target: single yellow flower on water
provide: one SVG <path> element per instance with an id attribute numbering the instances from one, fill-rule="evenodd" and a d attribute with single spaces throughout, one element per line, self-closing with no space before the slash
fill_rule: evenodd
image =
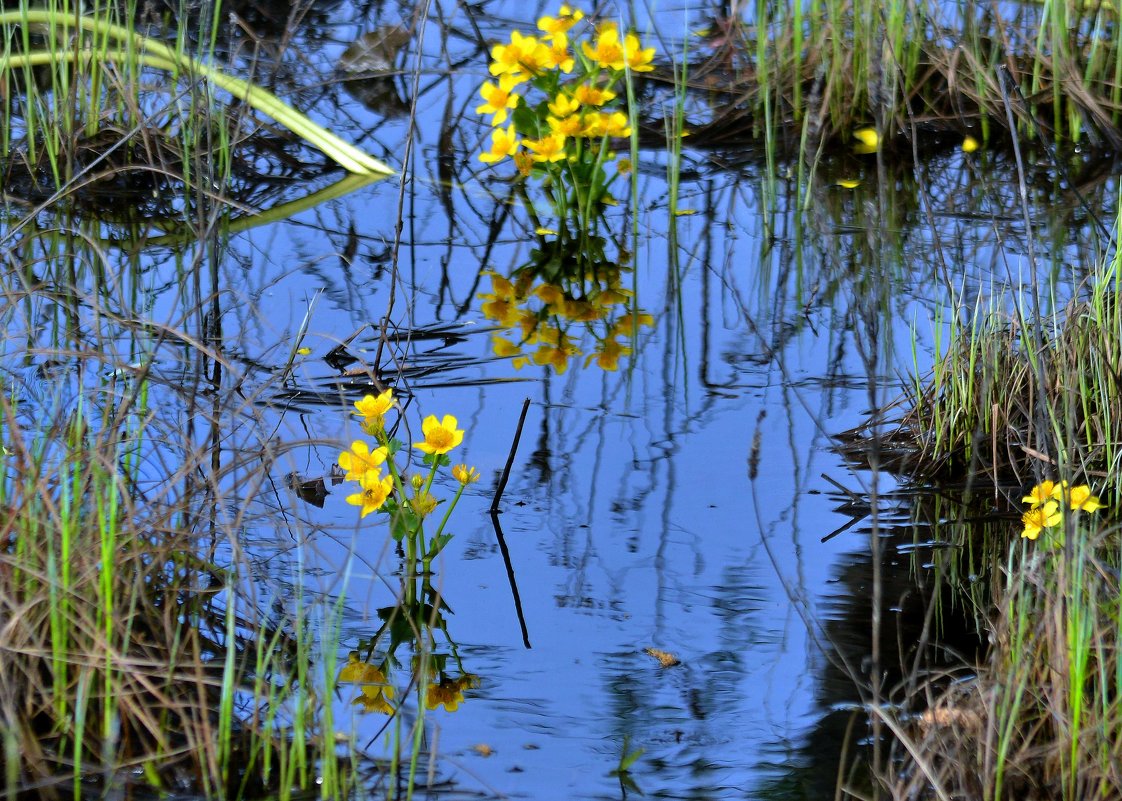
<path id="1" fill-rule="evenodd" d="M 595 106 L 600 106 L 616 98 L 616 93 L 609 90 L 586 84 L 581 84 L 575 88 L 573 95 L 573 99 L 578 105 Z"/>
<path id="2" fill-rule="evenodd" d="M 346 503 L 361 507 L 360 518 L 365 518 L 368 514 L 381 508 L 393 490 L 393 478 L 388 475 L 383 477 L 379 469 L 369 469 L 360 481 L 361 492 L 350 495 L 346 499 Z"/>
<path id="3" fill-rule="evenodd" d="M 625 68 L 626 62 L 623 46 L 619 38 L 618 27 L 613 23 L 608 23 L 601 26 L 598 31 L 595 47 L 591 46 L 588 42 L 582 42 L 582 49 L 585 56 L 603 68 L 621 71 Z"/>
<path id="4" fill-rule="evenodd" d="M 492 131 L 492 142 L 489 150 L 479 155 L 479 159 L 486 163 L 495 163 L 510 155 L 514 154 L 518 147 L 519 142 L 515 137 L 513 126 L 509 126 L 504 130 L 498 127 Z"/>
<path id="5" fill-rule="evenodd" d="M 979 149 L 980 143 L 974 137 L 967 135 L 964 139 L 961 146 L 962 150 L 967 153 L 972 153 Z"/>
<path id="6" fill-rule="evenodd" d="M 565 146 L 566 138 L 563 134 L 553 134 L 537 140 L 523 140 L 523 144 L 533 153 L 533 161 L 541 163 L 551 163 L 565 160 L 568 156 Z"/>
<path id="7" fill-rule="evenodd" d="M 379 468 L 385 461 L 388 455 L 386 447 L 380 447 L 371 452 L 365 442 L 357 440 L 352 443 L 351 449 L 340 454 L 337 464 L 346 472 L 344 480 L 361 481 L 367 471 Z"/>
<path id="8" fill-rule="evenodd" d="M 1068 498 L 1070 505 L 1073 510 L 1079 510 L 1089 512 L 1093 512 L 1106 506 L 1101 503 L 1099 498 L 1091 493 L 1089 486 L 1085 485 L 1071 487 Z"/>
<path id="9" fill-rule="evenodd" d="M 1040 507 L 1032 509 L 1021 516 L 1024 527 L 1021 537 L 1035 540 L 1043 529 L 1051 527 L 1059 523 L 1062 518 L 1058 503 L 1054 500 L 1050 500 Z"/>
<path id="10" fill-rule="evenodd" d="M 414 443 L 414 447 L 427 454 L 443 454 L 450 451 L 461 443 L 464 435 L 464 431 L 456 428 L 458 421 L 453 415 L 444 415 L 443 419 L 438 421 L 435 415 L 430 415 L 422 422 L 422 431 L 425 438 L 424 442 Z"/>
<path id="11" fill-rule="evenodd" d="M 498 86 L 489 82 L 484 82 L 480 89 L 480 94 L 486 102 L 475 109 L 477 114 L 494 114 L 491 125 L 499 125 L 506 121 L 509 111 L 514 110 L 517 106 L 520 96 L 512 92 L 513 88 L 518 84 L 517 80 L 509 74 L 499 76 Z"/>
<path id="12" fill-rule="evenodd" d="M 573 9 L 568 4 L 562 4 L 557 17 L 543 16 L 538 20 L 538 28 L 547 35 L 543 38 L 555 37 L 559 34 L 564 34 L 584 17 L 583 10 Z"/>
<path id="13" fill-rule="evenodd" d="M 1026 503 L 1031 504 L 1031 508 L 1035 509 L 1052 500 L 1062 500 L 1063 484 L 1047 480 L 1033 487 L 1029 495 L 1022 497 L 1022 503 Z"/>
<path id="14" fill-rule="evenodd" d="M 642 49 L 639 38 L 633 34 L 626 34 L 624 41 L 624 59 L 629 69 L 636 72 L 645 72 L 653 70 L 654 48 Z"/>
<path id="15" fill-rule="evenodd" d="M 466 464 L 458 464 L 452 467 L 452 475 L 459 483 L 465 486 L 478 481 L 480 476 L 476 468 L 467 466 Z"/>

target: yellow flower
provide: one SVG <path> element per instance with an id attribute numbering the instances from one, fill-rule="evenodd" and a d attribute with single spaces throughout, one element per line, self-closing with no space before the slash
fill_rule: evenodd
<path id="1" fill-rule="evenodd" d="M 623 71 L 626 65 L 624 50 L 619 38 L 618 27 L 613 23 L 608 23 L 599 27 L 595 47 L 590 46 L 588 42 L 582 42 L 582 49 L 586 57 L 595 62 L 603 68 Z"/>
<path id="2" fill-rule="evenodd" d="M 577 137 L 582 135 L 584 128 L 584 124 L 580 117 L 576 115 L 560 118 L 551 115 L 547 117 L 547 123 L 552 133 L 564 137 Z"/>
<path id="3" fill-rule="evenodd" d="M 554 36 L 552 42 L 543 50 L 543 63 L 545 67 L 558 69 L 567 74 L 572 72 L 575 63 L 575 59 L 569 50 L 567 38 L 562 32 Z"/>
<path id="4" fill-rule="evenodd" d="M 625 158 L 619 160 L 616 166 L 618 174 L 623 175 L 630 174 L 633 168 L 632 163 L 630 159 Z"/>
<path id="5" fill-rule="evenodd" d="M 979 149 L 980 143 L 974 137 L 967 135 L 964 139 L 961 146 L 962 150 L 966 153 L 972 153 Z"/>
<path id="6" fill-rule="evenodd" d="M 504 74 L 499 77 L 499 82 L 497 86 L 489 82 L 484 82 L 480 89 L 480 94 L 486 102 L 476 108 L 476 114 L 493 114 L 491 125 L 499 125 L 507 119 L 508 110 L 516 109 L 520 96 L 511 92 L 518 82 L 511 74 Z"/>
<path id="7" fill-rule="evenodd" d="M 518 147 L 518 141 L 515 137 L 513 126 L 508 126 L 506 130 L 497 128 L 492 131 L 492 142 L 489 150 L 479 155 L 479 159 L 486 163 L 495 163 L 507 156 L 514 154 Z"/>
<path id="8" fill-rule="evenodd" d="M 1032 488 L 1029 495 L 1023 497 L 1021 502 L 1031 504 L 1031 508 L 1035 509 L 1043 505 L 1050 500 L 1058 500 L 1062 499 L 1063 485 L 1050 480 L 1046 480 Z"/>
<path id="9" fill-rule="evenodd" d="M 1063 517 L 1055 500 L 1049 500 L 1040 507 L 1031 509 L 1022 515 L 1022 521 L 1025 526 L 1021 536 L 1035 541 L 1042 529 L 1054 526 L 1060 522 Z"/>
<path id="10" fill-rule="evenodd" d="M 1091 494 L 1090 487 L 1086 485 L 1072 486 L 1068 499 L 1072 510 L 1079 510 L 1088 512 L 1092 512 L 1105 507 L 1097 496 Z"/>
<path id="11" fill-rule="evenodd" d="M 476 468 L 467 466 L 466 464 L 458 464 L 452 467 L 452 475 L 459 483 L 465 486 L 478 481 L 480 476 Z"/>
<path id="12" fill-rule="evenodd" d="M 339 466 L 346 471 L 345 480 L 361 481 L 367 471 L 378 469 L 380 465 L 384 463 L 388 455 L 386 447 L 380 447 L 371 452 L 365 442 L 357 440 L 352 443 L 350 451 L 345 451 L 340 454 L 338 461 Z"/>
<path id="13" fill-rule="evenodd" d="M 578 105 L 595 106 L 600 106 L 612 100 L 616 97 L 616 93 L 609 90 L 586 84 L 581 84 L 575 88 L 573 95 L 573 99 Z"/>
<path id="14" fill-rule="evenodd" d="M 524 140 L 523 144 L 534 154 L 532 158 L 536 162 L 558 162 L 566 159 L 568 155 L 565 148 L 566 138 L 563 134 L 553 134 L 537 140 Z"/>
<path id="15" fill-rule="evenodd" d="M 364 396 L 362 400 L 354 403 L 356 410 L 364 419 L 362 425 L 363 430 L 373 437 L 384 429 L 384 417 L 395 404 L 392 389 L 388 389 L 376 396 L 370 395 Z"/>
<path id="16" fill-rule="evenodd" d="M 438 421 L 435 415 L 430 415 L 422 422 L 422 431 L 425 437 L 425 442 L 414 443 L 414 447 L 428 454 L 443 454 L 450 451 L 461 443 L 465 432 L 456 428 L 458 420 L 452 415 L 444 415 L 443 419 Z"/>
<path id="17" fill-rule="evenodd" d="M 595 121 L 595 127 L 596 135 L 611 137 L 625 137 L 630 136 L 631 132 L 627 116 L 622 112 L 605 113 L 601 112 L 597 117 Z"/>
<path id="18" fill-rule="evenodd" d="M 573 346 L 567 345 L 556 346 L 547 344 L 540 347 L 533 355 L 534 364 L 552 366 L 559 375 L 566 372 L 571 355 L 579 355 L 579 350 Z"/>
<path id="19" fill-rule="evenodd" d="M 345 499 L 348 504 L 361 507 L 360 519 L 381 508 L 389 496 L 393 488 L 393 478 L 388 475 L 382 478 L 380 470 L 371 469 L 366 471 L 360 482 L 361 492 L 350 495 Z"/>
<path id="20" fill-rule="evenodd" d="M 565 294 L 561 287 L 553 284 L 544 283 L 535 288 L 533 294 L 549 306 L 558 309 L 562 307 L 565 302 Z"/>
<path id="21" fill-rule="evenodd" d="M 357 652 L 352 651 L 349 655 L 347 664 L 341 669 L 337 680 L 341 683 L 384 683 L 386 679 L 382 671 L 369 663 L 360 660 Z"/>
<path id="22" fill-rule="evenodd" d="M 609 336 L 623 336 L 628 337 L 632 334 L 633 328 L 646 327 L 650 327 L 654 325 L 654 317 L 648 313 L 641 312 L 634 315 L 626 314 L 617 320 L 609 332 Z"/>
<path id="23" fill-rule="evenodd" d="M 525 37 L 517 31 L 512 31 L 510 45 L 495 45 L 492 49 L 492 62 L 489 68 L 492 75 L 509 74 L 536 73 L 541 68 L 546 47 L 534 37 Z"/>
<path id="24" fill-rule="evenodd" d="M 547 35 L 543 38 L 555 37 L 565 33 L 585 16 L 580 9 L 572 9 L 568 4 L 562 4 L 557 17 L 543 16 L 538 20 L 537 27 Z"/>
<path id="25" fill-rule="evenodd" d="M 364 706 L 366 711 L 374 711 L 392 714 L 394 709 L 388 700 L 394 697 L 394 687 L 389 684 L 382 670 L 366 662 L 360 661 L 357 652 L 351 652 L 347 664 L 341 669 L 338 679 L 339 683 L 356 683 L 362 685 L 360 696 L 354 700 L 354 704 Z"/>
<path id="26" fill-rule="evenodd" d="M 624 59 L 629 69 L 636 72 L 645 72 L 653 70 L 652 62 L 654 54 L 654 48 L 642 49 L 638 37 L 633 34 L 626 34 L 624 41 Z"/>
<path id="27" fill-rule="evenodd" d="M 552 101 L 548 103 L 548 109 L 550 114 L 558 118 L 565 118 L 575 113 L 580 107 L 580 103 L 571 96 L 564 93 L 559 93 Z"/>

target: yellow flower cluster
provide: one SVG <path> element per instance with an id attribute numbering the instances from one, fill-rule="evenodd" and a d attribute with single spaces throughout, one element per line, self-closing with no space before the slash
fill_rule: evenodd
<path id="1" fill-rule="evenodd" d="M 516 342 L 500 334 L 493 334 L 493 353 L 500 358 L 511 358 L 514 368 L 520 369 L 530 363 L 551 366 L 559 374 L 564 373 L 573 357 L 583 355 L 575 340 L 561 328 L 565 323 L 601 324 L 604 332 L 596 336 L 597 348 L 585 358 L 585 366 L 593 362 L 606 371 L 618 370 L 620 357 L 631 353 L 630 347 L 620 340 L 630 337 L 634 322 L 641 326 L 653 325 L 653 317 L 643 312 L 634 316 L 622 312 L 626 307 L 632 292 L 618 285 L 618 272 L 603 281 L 590 281 L 584 297 L 578 299 L 559 285 L 547 282 L 535 284 L 536 271 L 525 270 L 515 283 L 496 273 L 491 272 L 492 292 L 480 295 L 483 315 L 503 328 L 516 331 Z M 534 347 L 528 355 L 526 347 Z"/>
<path id="2" fill-rule="evenodd" d="M 562 4 L 557 17 L 544 16 L 538 20 L 539 36 L 525 36 L 518 31 L 512 31 L 509 43 L 494 45 L 489 70 L 496 82 L 486 81 L 479 90 L 484 102 L 475 109 L 478 114 L 491 115 L 491 144 L 479 157 L 484 163 L 494 163 L 511 156 L 522 174 L 528 176 L 536 164 L 551 164 L 579 158 L 582 141 L 631 135 L 627 115 L 609 105 L 618 95 L 612 88 L 628 71 L 643 72 L 652 70 L 654 48 L 643 48 L 636 34 L 622 34 L 615 23 L 603 23 L 595 29 L 594 38 L 570 45 L 569 31 L 585 17 L 581 11 Z M 531 106 L 522 92 L 538 88 L 545 96 L 545 101 Z M 512 113 L 515 122 L 501 129 Z M 521 108 L 528 112 L 519 117 L 515 112 Z"/>
<path id="3" fill-rule="evenodd" d="M 1027 495 L 1023 497 L 1022 502 L 1029 505 L 1029 510 L 1022 515 L 1023 530 L 1021 536 L 1033 540 L 1037 539 L 1041 532 L 1054 527 L 1062 522 L 1064 506 L 1074 512 L 1078 511 L 1093 512 L 1105 507 L 1097 496 L 1092 494 L 1089 486 L 1085 485 L 1070 486 L 1067 481 L 1056 482 L 1051 480 L 1046 480 L 1033 487 Z"/>
<path id="4" fill-rule="evenodd" d="M 391 447 L 395 450 L 401 445 L 390 439 L 385 428 L 385 417 L 396 404 L 392 391 L 388 389 L 378 395 L 367 395 L 354 404 L 356 414 L 362 417 L 361 430 L 377 439 L 379 446 L 372 450 L 363 440 L 355 440 L 348 451 L 343 451 L 338 458 L 339 467 L 344 471 L 344 480 L 359 482 L 360 491 L 346 497 L 347 503 L 360 507 L 362 517 L 386 507 L 400 478 L 390 457 Z M 452 415 L 444 415 L 442 419 L 431 414 L 422 421 L 423 441 L 414 443 L 413 447 L 429 456 L 441 457 L 462 443 L 465 431 L 458 428 L 457 418 Z M 420 519 L 432 512 L 438 502 L 427 490 L 431 480 L 427 481 L 421 476 L 413 476 L 411 483 L 414 493 L 409 502 L 411 509 Z M 458 464 L 453 470 L 453 476 L 463 486 L 478 480 L 479 474 L 474 468 Z M 389 474 L 382 474 L 383 465 L 389 468 Z"/>

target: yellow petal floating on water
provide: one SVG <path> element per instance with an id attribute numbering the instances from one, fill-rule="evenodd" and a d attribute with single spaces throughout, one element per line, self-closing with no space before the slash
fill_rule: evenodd
<path id="1" fill-rule="evenodd" d="M 312 349 L 308 347 L 301 347 L 295 352 L 299 355 L 309 355 L 312 353 Z"/>
<path id="2" fill-rule="evenodd" d="M 698 213 L 693 209 L 679 209 L 674 212 L 674 216 L 688 216 Z"/>
<path id="3" fill-rule="evenodd" d="M 858 179 L 843 178 L 836 181 L 836 185 L 843 188 L 850 189 L 858 187 L 862 182 Z"/>
<path id="4" fill-rule="evenodd" d="M 963 151 L 967 153 L 972 153 L 979 149 L 980 143 L 974 137 L 967 135 L 964 139 L 961 146 Z"/>
<path id="5" fill-rule="evenodd" d="M 558 232 L 555 230 L 543 227 L 538 227 L 540 228 L 535 229 L 535 234 L 542 236 L 557 236 Z"/>

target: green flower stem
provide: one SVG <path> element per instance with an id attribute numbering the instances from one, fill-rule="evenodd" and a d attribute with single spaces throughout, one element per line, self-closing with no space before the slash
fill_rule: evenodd
<path id="1" fill-rule="evenodd" d="M 434 540 L 440 536 L 444 529 L 466 486 L 461 484 L 450 502 L 446 511 L 436 531 L 433 535 Z"/>
<path id="2" fill-rule="evenodd" d="M 133 56 L 145 65 L 174 72 L 185 71 L 203 76 L 212 83 L 270 117 L 322 151 L 338 164 L 353 173 L 368 175 L 392 175 L 392 169 L 350 144 L 285 103 L 270 92 L 252 83 L 229 75 L 185 53 L 179 53 L 162 43 L 118 25 L 89 17 L 75 17 L 58 12 L 35 10 L 0 12 L 0 26 L 19 25 L 42 25 L 67 28 L 75 25 L 98 36 L 119 41 L 118 49 L 106 49 L 102 55 L 111 60 Z M 93 54 L 88 51 L 78 50 L 65 52 L 37 52 L 0 58 L 0 71 L 36 64 L 55 63 L 60 59 L 77 62 L 80 57 Z M 128 53 L 130 43 L 139 51 L 132 54 Z"/>

